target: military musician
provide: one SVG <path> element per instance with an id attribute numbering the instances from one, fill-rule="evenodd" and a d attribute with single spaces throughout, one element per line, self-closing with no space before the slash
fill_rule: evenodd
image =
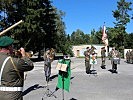
<path id="1" fill-rule="evenodd" d="M 48 83 L 50 81 L 51 69 L 51 64 L 54 58 L 54 53 L 53 49 L 50 49 L 48 47 L 44 53 L 44 68 L 46 80 Z"/>
<path id="2" fill-rule="evenodd" d="M 7 36 L 4 36 L 0 37 L 0 59 L 1 57 L 0 64 L 0 100 L 23 100 L 22 94 L 24 82 L 24 73 L 25 71 L 29 71 L 33 69 L 34 68 L 33 63 L 28 57 L 26 57 L 24 48 L 20 48 L 20 50 L 19 50 L 22 56 L 21 58 L 12 57 L 13 49 L 12 44 L 13 46 L 14 39 L 11 38 Z"/>
<path id="3" fill-rule="evenodd" d="M 114 46 L 110 52 L 111 56 L 112 72 L 115 73 L 117 73 L 117 64 L 120 64 L 120 55 L 119 51 L 116 50 Z"/>
<path id="4" fill-rule="evenodd" d="M 105 47 L 102 47 L 101 50 L 101 62 L 102 60 L 101 67 L 103 69 L 105 69 L 106 64 L 105 66 L 106 55 L 106 51 Z"/>
<path id="5" fill-rule="evenodd" d="M 85 52 L 84 50 L 85 62 L 86 72 L 87 74 L 91 74 L 91 68 L 90 59 L 90 55 L 93 55 L 97 53 L 93 50 L 97 49 L 93 46 L 90 47 L 92 48 L 87 47 L 86 50 Z"/>

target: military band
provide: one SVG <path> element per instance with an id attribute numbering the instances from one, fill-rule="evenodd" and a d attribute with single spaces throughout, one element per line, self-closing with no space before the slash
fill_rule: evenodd
<path id="1" fill-rule="evenodd" d="M 12 46 L 14 40 L 12 38 L 5 36 L 1 37 L 0 38 L 0 59 L 1 57 L 0 64 L 0 100 L 23 100 L 22 94 L 24 82 L 24 72 L 32 70 L 34 68 L 33 63 L 25 54 L 26 54 L 24 48 L 22 48 L 21 47 L 20 52 L 22 55 L 21 57 L 12 57 L 11 54 L 13 49 Z M 54 59 L 53 60 L 54 54 L 54 50 L 52 49 L 47 49 L 45 53 L 44 54 L 44 69 L 46 78 L 46 82 L 50 80 L 51 70 L 51 64 Z M 85 59 L 86 74 L 91 74 L 91 66 L 90 62 L 91 56 L 92 55 L 96 54 L 95 50 L 96 48 L 92 46 L 91 48 L 87 47 L 85 53 L 84 51 Z M 112 50 L 110 52 L 112 68 L 113 73 L 117 73 L 117 64 L 120 64 L 120 53 L 114 48 L 112 48 Z M 105 62 L 106 58 L 105 51 L 106 53 L 105 47 L 102 47 L 101 50 L 101 59 L 102 61 L 101 66 L 105 66 Z M 133 50 L 127 52 L 126 57 L 127 62 L 133 63 Z"/>
<path id="2" fill-rule="evenodd" d="M 128 50 L 126 53 L 126 62 L 129 63 L 133 64 L 133 48 L 132 50 Z"/>

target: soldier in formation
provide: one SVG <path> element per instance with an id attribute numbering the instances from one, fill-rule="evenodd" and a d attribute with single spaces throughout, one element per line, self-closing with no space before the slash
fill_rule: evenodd
<path id="1" fill-rule="evenodd" d="M 85 57 L 85 61 L 86 73 L 89 74 L 91 73 L 90 68 L 91 68 L 90 59 L 90 52 L 88 51 L 90 51 L 89 47 L 87 47 L 85 52 L 84 53 Z"/>
<path id="2" fill-rule="evenodd" d="M 117 64 L 120 64 L 120 55 L 119 51 L 116 50 L 114 46 L 110 52 L 111 58 L 112 69 L 112 73 L 117 73 Z"/>
<path id="3" fill-rule="evenodd" d="M 130 51 L 131 50 L 127 51 L 126 56 L 126 62 L 128 63 L 132 63 L 133 65 L 133 49 Z"/>
<path id="4" fill-rule="evenodd" d="M 102 60 L 101 67 L 103 69 L 105 69 L 106 64 L 105 66 L 106 55 L 106 51 L 105 47 L 102 47 L 101 50 L 101 62 Z"/>
<path id="5" fill-rule="evenodd" d="M 91 74 L 92 71 L 91 70 L 90 57 L 90 55 L 93 55 L 97 53 L 93 50 L 97 49 L 93 46 L 90 47 L 92 48 L 87 47 L 85 53 L 84 51 L 85 61 L 86 73 L 89 74 Z"/>

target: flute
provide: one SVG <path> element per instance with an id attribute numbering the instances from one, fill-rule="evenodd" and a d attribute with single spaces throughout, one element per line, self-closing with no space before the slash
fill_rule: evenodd
<path id="1" fill-rule="evenodd" d="M 14 24 L 8 28 L 4 30 L 1 32 L 0 31 L 0 35 L 1 35 L 5 33 L 13 28 L 23 22 L 21 19 L 20 21 Z"/>

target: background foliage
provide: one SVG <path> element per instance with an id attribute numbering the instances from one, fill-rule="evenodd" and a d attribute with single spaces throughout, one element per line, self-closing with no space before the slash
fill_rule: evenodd
<path id="1" fill-rule="evenodd" d="M 35 53 L 36 52 L 41 52 L 39 51 L 44 50 L 47 48 L 52 48 L 56 49 L 56 52 L 61 52 L 61 53 L 73 55 L 71 49 L 73 45 L 90 44 L 102 44 L 101 38 L 102 36 L 102 28 L 103 27 L 99 26 L 99 30 L 97 31 L 93 28 L 90 34 L 85 34 L 82 30 L 78 29 L 74 31 L 70 34 L 65 33 L 65 24 L 62 20 L 66 13 L 58 9 L 52 5 L 52 1 L 48 0 L 0 0 L 0 31 L 2 31 L 20 20 L 23 20 L 24 22 L 16 27 L 5 34 L 6 35 L 13 37 L 14 39 L 18 41 L 18 43 L 16 49 L 20 47 L 24 47 L 27 51 L 31 50 Z M 132 10 L 131 6 L 133 2 L 128 2 L 125 0 L 119 0 L 117 3 L 117 9 L 113 11 L 112 10 L 112 15 L 116 20 L 114 23 L 115 27 L 107 27 L 106 31 L 108 36 L 109 42 L 109 46 L 113 47 L 114 45 L 122 53 L 124 48 L 129 48 L 129 49 L 133 48 L 133 33 L 128 33 L 124 30 L 126 30 L 126 26 L 132 19 L 132 15 L 129 14 Z"/>

